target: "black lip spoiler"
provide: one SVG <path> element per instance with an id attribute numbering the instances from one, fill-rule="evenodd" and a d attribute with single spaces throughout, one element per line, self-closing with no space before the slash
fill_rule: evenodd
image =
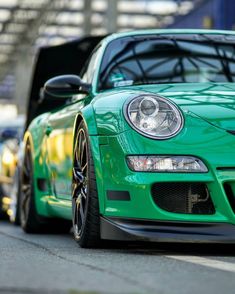
<path id="1" fill-rule="evenodd" d="M 135 219 L 131 219 L 111 218 L 101 217 L 101 238 L 107 240 L 130 241 L 174 242 L 186 242 L 209 243 L 235 243 L 235 225 L 227 223 L 212 223 L 190 222 L 180 222 L 158 221 Z"/>

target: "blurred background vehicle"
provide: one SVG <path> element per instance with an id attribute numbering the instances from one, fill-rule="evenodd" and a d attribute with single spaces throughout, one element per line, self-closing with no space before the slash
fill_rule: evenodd
<path id="1" fill-rule="evenodd" d="M 15 119 L 9 121 L 1 122 L 0 127 L 0 218 L 5 219 L 12 215 L 12 210 L 10 209 L 11 199 L 11 195 L 15 186 L 15 181 L 18 182 L 18 166 L 19 158 L 18 153 L 21 140 L 22 141 L 24 126 L 24 116 L 19 116 Z"/>
<path id="2" fill-rule="evenodd" d="M 16 225 L 20 225 L 20 207 L 19 207 L 21 192 L 21 172 L 23 157 L 24 148 L 24 144 L 22 140 L 20 140 L 20 142 L 18 146 L 18 151 L 16 155 L 16 161 L 17 159 L 14 175 L 12 178 L 12 184 L 9 193 L 10 202 L 8 207 L 7 208 L 7 214 L 11 222 L 15 224 Z"/>

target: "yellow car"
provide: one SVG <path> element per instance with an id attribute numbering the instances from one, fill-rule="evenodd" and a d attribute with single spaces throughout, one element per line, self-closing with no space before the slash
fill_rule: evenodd
<path id="1" fill-rule="evenodd" d="M 24 120 L 23 118 L 20 118 L 15 121 L 11 125 L 6 127 L 2 127 L 2 131 L 0 128 L 0 219 L 5 219 L 11 216 L 12 212 L 10 208 L 11 201 L 11 197 L 12 189 L 14 186 L 13 184 L 16 179 L 15 175 L 18 162 L 18 152 L 20 139 L 22 136 Z"/>

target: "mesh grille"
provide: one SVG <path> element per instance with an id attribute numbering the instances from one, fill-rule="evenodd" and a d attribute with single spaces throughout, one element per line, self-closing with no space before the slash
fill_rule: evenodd
<path id="1" fill-rule="evenodd" d="M 182 182 L 178 183 L 172 182 L 168 182 L 166 183 L 155 183 L 152 187 L 152 196 L 154 201 L 160 208 L 170 212 L 178 213 L 191 214 L 215 214 L 215 209 L 210 196 L 208 189 L 204 183 L 194 183 Z"/>

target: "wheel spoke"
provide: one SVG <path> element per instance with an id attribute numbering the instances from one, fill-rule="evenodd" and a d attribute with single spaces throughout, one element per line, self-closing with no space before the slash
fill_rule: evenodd
<path id="1" fill-rule="evenodd" d="M 87 197 L 84 186 L 81 190 L 81 196 L 85 201 Z"/>
<path id="2" fill-rule="evenodd" d="M 79 160 L 80 154 L 79 155 L 80 150 L 79 141 L 80 143 L 79 136 L 77 140 L 75 143 L 75 147 L 74 151 L 75 149 L 75 155 L 74 153 L 75 157 L 74 155 L 75 159 L 74 157 L 74 163 L 76 167 L 79 167 L 78 164 L 79 164 Z"/>
<path id="3" fill-rule="evenodd" d="M 86 171 L 88 163 L 87 165 L 87 161 L 86 163 L 82 168 L 82 172 L 84 173 Z"/>
<path id="4" fill-rule="evenodd" d="M 81 145 L 80 158 L 80 162 L 82 168 L 84 161 L 85 146 L 86 143 L 85 140 L 84 140 Z"/>
<path id="5" fill-rule="evenodd" d="M 80 185 L 82 184 L 84 180 L 84 176 L 82 171 L 79 171 L 81 170 L 77 168 L 73 168 L 73 174 L 76 184 L 80 184 Z"/>
<path id="6" fill-rule="evenodd" d="M 76 199 L 77 196 L 76 195 L 78 194 L 79 188 L 78 184 L 77 184 L 74 182 L 72 186 L 72 198 L 75 199 Z"/>
<path id="7" fill-rule="evenodd" d="M 79 152 L 79 146 L 76 146 L 75 153 L 75 162 L 77 167 L 80 168 L 79 159 L 79 155 L 80 157 Z"/>
<path id="8" fill-rule="evenodd" d="M 29 177 L 30 176 L 28 167 L 25 165 L 24 164 L 23 170 L 23 174 L 25 177 Z"/>
<path id="9" fill-rule="evenodd" d="M 81 223 L 83 224 L 84 220 L 84 210 L 83 203 L 84 202 L 80 201 L 79 211 L 81 219 Z"/>
<path id="10" fill-rule="evenodd" d="M 77 158 L 77 162 L 79 165 L 80 167 L 81 161 L 81 154 L 82 142 L 82 138 L 81 134 L 79 134 L 78 141 L 78 146 L 77 150 L 78 154 Z"/>
<path id="11" fill-rule="evenodd" d="M 27 191 L 30 191 L 31 187 L 29 184 L 24 184 L 23 183 L 22 188 L 23 193 L 27 193 Z"/>

